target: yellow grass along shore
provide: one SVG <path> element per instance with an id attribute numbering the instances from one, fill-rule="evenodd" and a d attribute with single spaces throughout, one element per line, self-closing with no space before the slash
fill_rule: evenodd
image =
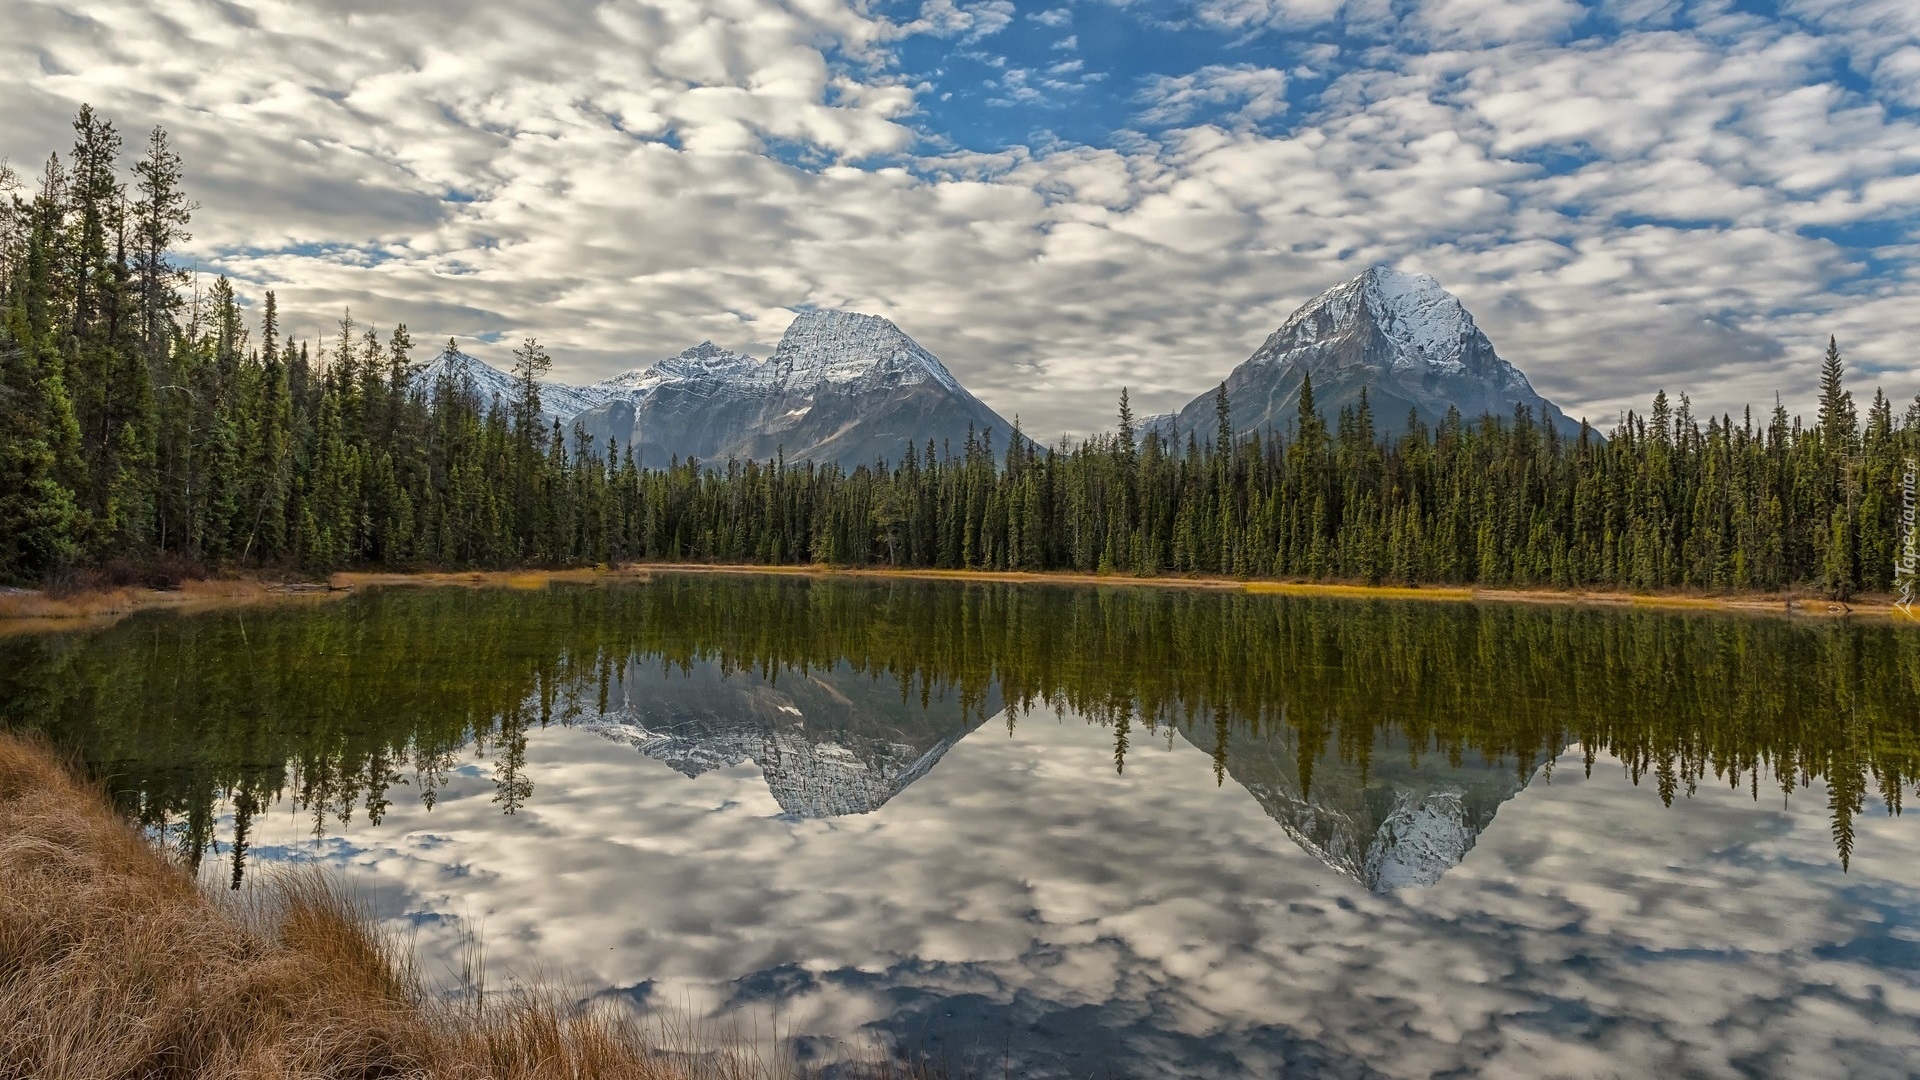
<path id="1" fill-rule="evenodd" d="M 184 581 L 178 590 L 119 588 L 57 594 L 34 590 L 0 590 L 0 635 L 70 627 L 76 622 L 108 622 L 137 610 L 156 607 L 190 611 L 250 604 L 323 601 L 369 587 L 428 586 L 543 588 L 554 582 L 599 583 L 644 580 L 653 573 L 709 573 L 864 579 L 987 582 L 1071 586 L 1113 586 L 1200 589 L 1367 600 L 1558 604 L 1651 608 L 1825 618 L 1844 617 L 1920 622 L 1920 617 L 1896 609 L 1892 595 L 1862 595 L 1843 603 L 1808 593 L 1769 594 L 1757 593 L 1699 594 L 1432 586 L 1369 585 L 1356 583 L 1252 580 L 1219 577 L 1106 575 L 1053 571 L 1038 572 L 689 563 L 630 563 L 612 567 L 486 571 L 349 571 L 332 574 L 326 581 L 274 581 L 244 577 Z"/>

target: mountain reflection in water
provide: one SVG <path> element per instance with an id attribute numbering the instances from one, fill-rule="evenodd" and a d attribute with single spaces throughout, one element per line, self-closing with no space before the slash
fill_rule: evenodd
<path id="1" fill-rule="evenodd" d="M 777 680 L 725 674 L 717 662 L 702 660 L 675 671 L 634 663 L 622 671 L 601 714 L 581 721 L 580 726 L 665 763 L 689 778 L 750 760 L 758 765 L 775 799 L 786 813 L 807 819 L 873 812 L 933 767 L 945 752 L 1000 707 L 996 691 L 969 708 L 940 690 L 921 702 L 904 702 L 894 688 L 843 663 Z"/>
<path id="2" fill-rule="evenodd" d="M 902 700 L 894 685 L 841 664 L 780 679 L 724 674 L 714 661 L 698 661 L 681 670 L 631 664 L 609 690 L 608 710 L 577 722 L 579 727 L 633 748 L 690 778 L 750 761 L 758 768 L 783 812 L 813 819 L 872 812 L 929 771 L 949 749 L 1002 707 L 994 690 L 972 710 L 938 690 L 925 700 Z M 1476 754 L 1457 764 L 1416 751 L 1398 732 L 1380 732 L 1365 767 L 1341 760 L 1334 748 L 1323 749 L 1302 783 L 1297 732 L 1286 727 L 1233 739 L 1230 729 L 1170 727 L 1191 744 L 1203 734 L 1219 741 L 1198 748 L 1218 754 L 1225 776 L 1246 788 L 1291 838 L 1326 864 L 1377 891 L 1431 885 L 1464 857 L 1501 804 L 1526 785 L 1526 777 Z"/>
<path id="3" fill-rule="evenodd" d="M 1546 607 L 1329 601 L 1195 590 L 1092 589 L 663 574 L 650 585 L 532 591 L 384 590 L 315 608 L 136 617 L 101 631 L 0 639 L 0 716 L 78 749 L 138 817 L 237 884 L 258 861 L 325 858 L 352 872 L 432 956 L 457 954 L 455 927 L 486 917 L 490 953 L 520 970 L 556 966 L 598 991 L 717 1010 L 775 1006 L 819 1053 L 864 1032 L 1021 1062 L 1022 1075 L 1431 1075 L 1448 1072 L 1899 1076 L 1920 1044 L 1920 843 L 1897 812 L 1920 771 L 1920 637 L 1891 627 Z"/>

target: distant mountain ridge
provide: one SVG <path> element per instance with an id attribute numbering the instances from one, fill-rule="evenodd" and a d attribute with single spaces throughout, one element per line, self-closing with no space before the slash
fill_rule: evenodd
<path id="1" fill-rule="evenodd" d="M 806 310 L 797 314 L 766 361 L 705 341 L 676 355 L 586 386 L 543 382 L 542 403 L 547 420 L 582 429 L 597 448 L 613 444 L 653 467 L 677 460 L 769 460 L 854 466 L 903 460 L 909 445 L 961 450 L 969 434 L 992 437 L 995 454 L 1004 456 L 1013 426 L 968 391 L 937 358 L 886 318 L 848 311 Z M 1366 396 L 1377 436 L 1403 434 L 1410 415 L 1432 428 L 1453 408 L 1469 423 L 1489 414 L 1508 422 L 1518 407 L 1570 438 L 1582 427 L 1534 390 L 1525 375 L 1499 355 L 1461 302 L 1429 276 L 1375 267 L 1318 295 L 1296 311 L 1224 380 L 1235 431 L 1294 430 L 1304 381 L 1311 376 L 1317 411 L 1330 423 Z M 1201 393 L 1177 412 L 1140 421 L 1141 436 L 1152 430 L 1180 448 L 1189 437 L 1209 442 L 1217 430 L 1215 394 Z M 513 399 L 514 378 L 462 353 L 448 352 L 421 373 L 429 381 L 448 371 L 471 384 L 483 398 Z"/>
<path id="2" fill-rule="evenodd" d="M 504 403 L 518 399 L 518 385 L 514 377 L 466 353 L 450 349 L 412 374 L 413 384 L 431 392 L 443 377 L 451 377 L 457 385 L 468 385 L 484 404 L 494 398 Z M 549 381 L 541 381 L 542 412 L 547 419 L 564 421 L 606 400 L 603 383 L 580 387 Z"/>
<path id="3" fill-rule="evenodd" d="M 908 446 L 946 445 L 958 452 L 970 429 L 981 438 L 992 432 L 996 449 L 1005 452 L 1012 426 L 963 387 L 938 359 L 887 319 L 853 312 L 812 310 L 801 312 L 785 332 L 772 357 L 764 362 L 705 343 L 651 367 L 595 386 L 607 399 L 573 418 L 598 442 L 631 445 L 639 458 L 659 465 L 672 458 L 765 460 L 783 453 L 787 459 L 849 466 L 902 460 Z"/>
<path id="4" fill-rule="evenodd" d="M 1005 454 L 1013 426 L 970 393 L 939 360 L 886 318 L 845 311 L 807 310 L 796 315 L 770 359 L 764 361 L 705 342 L 645 368 L 631 370 L 587 386 L 542 382 L 542 406 L 548 419 L 583 428 L 597 448 L 613 442 L 646 464 L 662 465 L 675 458 L 709 461 L 785 458 L 848 467 L 904 459 L 908 445 L 948 447 L 958 454 L 969 433 L 992 438 L 996 453 Z M 482 397 L 513 398 L 514 378 L 462 353 L 445 354 L 422 373 L 429 380 L 445 370 L 469 379 Z"/>
<path id="5" fill-rule="evenodd" d="M 1301 388 L 1311 375 L 1316 411 L 1331 424 L 1344 408 L 1357 408 L 1364 389 L 1378 435 L 1403 434 L 1411 413 L 1430 427 L 1438 424 L 1451 406 L 1469 423 L 1488 413 L 1509 422 L 1518 406 L 1525 406 L 1536 420 L 1571 438 L 1582 426 L 1534 390 L 1524 374 L 1501 357 L 1461 302 L 1430 276 L 1374 267 L 1310 300 L 1290 316 L 1245 362 L 1234 368 L 1225 381 L 1232 423 L 1237 432 L 1291 431 L 1297 423 Z M 1170 416 L 1150 417 L 1140 425 L 1182 445 L 1190 434 L 1205 442 L 1217 431 L 1215 391 L 1207 391 Z"/>

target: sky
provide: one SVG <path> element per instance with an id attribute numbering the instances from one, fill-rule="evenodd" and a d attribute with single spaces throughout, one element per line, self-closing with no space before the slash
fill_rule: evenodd
<path id="1" fill-rule="evenodd" d="M 181 260 L 232 280 L 249 305 L 274 289 L 288 329 L 305 338 L 329 333 L 344 312 L 383 328 L 405 321 L 426 355 L 445 337 L 500 365 L 522 338 L 538 337 L 563 380 L 588 382 L 671 355 L 704 339 L 766 357 L 796 309 L 838 306 L 891 317 L 996 410 L 1043 438 L 1107 428 L 1122 385 L 1140 412 L 1170 411 L 1218 382 L 1307 298 L 1376 264 L 1432 274 L 1462 299 L 1499 350 L 1565 411 L 1607 425 L 1663 388 L 1709 412 L 1810 407 L 1820 351 L 1837 334 L 1864 404 L 1878 385 L 1903 403 L 1920 389 L 1920 5 L 1908 0 L 593 0 L 369 2 L 365 0 L 0 0 L 0 155 L 26 175 L 71 142 L 70 117 L 89 101 L 136 147 L 161 124 L 186 159 L 189 190 L 201 204 Z"/>

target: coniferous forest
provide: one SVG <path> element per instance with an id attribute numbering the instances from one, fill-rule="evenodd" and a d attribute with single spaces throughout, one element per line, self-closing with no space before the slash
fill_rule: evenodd
<path id="1" fill-rule="evenodd" d="M 1236 432 L 1223 402 L 1212 437 L 1168 445 L 1155 430 L 1141 437 L 1122 391 L 1116 433 L 1041 449 L 1017 433 L 981 432 L 961 446 L 903 446 L 896 460 L 853 469 L 775 462 L 646 462 L 544 420 L 538 391 L 550 359 L 532 339 L 516 350 L 514 400 L 486 399 L 454 377 L 421 378 L 438 349 L 416 346 L 404 325 L 385 331 L 343 318 L 325 341 L 297 341 L 282 332 L 271 291 L 251 320 L 224 277 L 203 287 L 169 255 L 188 239 L 193 212 L 182 161 L 159 129 L 130 151 L 110 121 L 83 107 L 70 151 L 50 157 L 38 178 L 0 172 L 0 582 L 57 582 L 83 572 L 138 581 L 246 567 L 314 573 L 349 567 L 492 567 L 652 560 L 1198 574 L 1411 583 L 1731 590 L 1813 589 L 1838 598 L 1892 587 L 1906 458 L 1920 452 L 1920 396 L 1900 406 L 1877 388 L 1864 410 L 1855 403 L 1837 343 L 1807 373 L 1819 381 L 1819 414 L 1807 422 L 1781 409 L 1702 417 L 1663 392 L 1607 432 L 1565 438 L 1528 415 L 1459 417 L 1380 439 L 1366 403 L 1326 418 L 1313 407 L 1310 383 L 1289 431 Z"/>

